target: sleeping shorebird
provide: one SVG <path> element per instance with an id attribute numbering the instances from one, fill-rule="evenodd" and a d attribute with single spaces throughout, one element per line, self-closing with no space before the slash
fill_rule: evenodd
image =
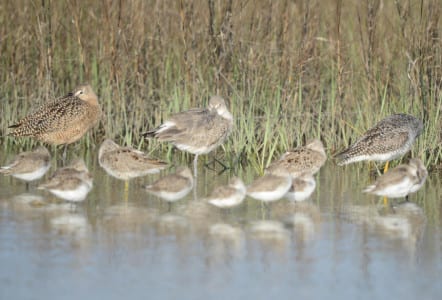
<path id="1" fill-rule="evenodd" d="M 292 180 L 292 184 L 289 190 L 285 196 L 288 200 L 299 202 L 303 201 L 309 198 L 315 189 L 316 185 L 316 182 L 313 176 L 309 173 L 305 173 L 297 177 Z"/>
<path id="2" fill-rule="evenodd" d="M 415 140 L 421 133 L 423 129 L 423 125 L 422 121 L 410 115 L 404 114 L 394 114 L 382 120 L 369 130 L 353 144 L 346 149 L 335 156 L 338 161 L 338 165 L 343 165 L 364 160 L 373 161 L 378 161 L 387 162 L 384 169 L 385 174 L 388 169 L 388 165 L 389 161 L 402 156 L 410 150 Z"/>
<path id="3" fill-rule="evenodd" d="M 13 129 L 8 135 L 16 137 L 27 136 L 34 138 L 48 144 L 57 145 L 65 144 L 65 149 L 63 156 L 64 160 L 66 155 L 66 146 L 78 140 L 91 128 L 98 122 L 101 116 L 101 109 L 96 95 L 90 85 L 80 85 L 69 94 L 53 101 L 42 105 L 33 112 L 9 127 Z"/>
<path id="4" fill-rule="evenodd" d="M 130 147 L 122 147 L 109 139 L 104 140 L 99 149 L 98 158 L 100 166 L 110 175 L 118 179 L 125 181 L 125 191 L 128 192 L 128 182 L 130 179 L 151 174 L 159 173 L 161 170 L 165 169 L 168 165 L 167 163 L 157 159 L 149 158 L 145 153 Z"/>
<path id="5" fill-rule="evenodd" d="M 35 150 L 26 152 L 19 153 L 13 160 L 12 162 L 7 165 L 0 168 L 0 173 L 6 175 L 10 175 L 16 178 L 26 181 L 26 187 L 28 190 L 28 185 L 30 181 L 36 180 L 44 176 L 50 167 L 50 161 L 51 157 L 49 151 L 43 146 L 38 146 Z"/>
<path id="6" fill-rule="evenodd" d="M 399 198 L 404 197 L 408 200 L 408 195 L 417 191 L 422 187 L 428 174 L 427 169 L 420 159 L 414 158 L 407 164 L 399 165 L 388 172 L 382 175 L 376 180 L 374 184 L 367 187 L 362 191 L 380 196 L 391 198 Z"/>
<path id="7" fill-rule="evenodd" d="M 259 200 L 263 202 L 272 202 L 278 200 L 284 196 L 289 190 L 292 184 L 292 178 L 286 170 L 285 174 L 278 172 L 278 174 L 274 174 L 268 173 L 261 177 L 253 181 L 247 188 L 247 195 L 255 199 Z"/>
<path id="8" fill-rule="evenodd" d="M 308 173 L 313 174 L 317 173 L 322 166 L 323 166 L 327 159 L 323 144 L 319 139 L 315 139 L 310 141 L 304 146 L 296 148 L 283 154 L 280 159 L 276 161 L 271 163 L 266 170 L 266 174 L 268 172 L 273 174 L 277 174 L 281 170 L 289 172 L 293 178 L 300 176 L 301 174 Z"/>
<path id="9" fill-rule="evenodd" d="M 176 173 L 167 175 L 159 179 L 153 183 L 149 185 L 145 186 L 146 191 L 169 202 L 174 202 L 184 197 L 192 190 L 194 181 L 192 174 L 189 168 L 185 167 L 180 167 L 176 169 Z"/>
<path id="10" fill-rule="evenodd" d="M 168 120 L 158 127 L 143 134 L 144 138 L 156 138 L 160 141 L 170 142 L 180 150 L 195 154 L 194 163 L 194 175 L 197 176 L 197 164 L 198 156 L 202 154 L 207 154 L 222 144 L 229 135 L 233 126 L 233 118 L 227 107 L 223 98 L 219 96 L 214 96 L 210 98 L 208 107 L 205 109 L 193 109 L 172 115 Z"/>
<path id="11" fill-rule="evenodd" d="M 246 188 L 242 180 L 237 177 L 233 177 L 230 181 L 228 185 L 224 186 L 220 186 L 214 189 L 211 194 L 207 199 L 207 202 L 217 207 L 222 208 L 229 208 L 234 207 L 240 205 L 243 201 L 246 195 Z"/>
<path id="12" fill-rule="evenodd" d="M 51 177 L 48 181 L 41 185 L 37 188 L 47 190 L 56 196 L 65 200 L 73 202 L 79 202 L 84 201 L 87 195 L 92 188 L 93 184 L 93 179 L 88 170 L 83 159 L 74 159 L 68 166 L 58 169 Z"/>

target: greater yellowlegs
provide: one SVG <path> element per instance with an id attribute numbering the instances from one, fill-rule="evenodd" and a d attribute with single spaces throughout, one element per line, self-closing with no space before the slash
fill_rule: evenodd
<path id="1" fill-rule="evenodd" d="M 388 169 L 388 162 L 402 156 L 410 150 L 417 136 L 421 134 L 423 127 L 422 121 L 410 115 L 404 114 L 394 114 L 382 120 L 369 130 L 353 144 L 346 149 L 335 156 L 338 161 L 338 165 L 342 165 L 365 160 L 387 162 L 384 169 L 384 174 Z"/>

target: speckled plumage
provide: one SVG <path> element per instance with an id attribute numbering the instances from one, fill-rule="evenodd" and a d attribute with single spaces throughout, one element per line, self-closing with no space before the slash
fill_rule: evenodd
<path id="1" fill-rule="evenodd" d="M 353 144 L 346 149 L 335 156 L 338 161 L 338 165 L 342 165 L 364 160 L 377 161 L 390 161 L 403 155 L 410 150 L 417 136 L 421 134 L 423 127 L 422 121 L 410 115 L 402 114 L 394 114 L 382 120 L 369 130 Z"/>
<path id="2" fill-rule="evenodd" d="M 160 170 L 165 169 L 168 165 L 167 163 L 157 159 L 149 158 L 145 153 L 130 147 L 123 147 L 108 139 L 107 139 L 100 145 L 98 157 L 100 166 L 110 175 L 121 180 L 125 180 L 150 174 L 158 173 Z"/>
<path id="3" fill-rule="evenodd" d="M 58 169 L 51 177 L 48 181 L 40 185 L 38 188 L 47 190 L 56 196 L 65 200 L 70 201 L 77 202 L 85 200 L 86 196 L 92 188 L 93 184 L 93 179 L 89 172 L 83 159 L 74 159 L 68 166 Z"/>
<path id="4" fill-rule="evenodd" d="M 167 175 L 159 179 L 150 185 L 145 186 L 146 191 L 167 201 L 172 202 L 180 199 L 184 197 L 192 190 L 193 186 L 193 177 L 191 172 L 189 168 L 185 167 L 179 167 L 176 171 L 176 173 Z"/>
<path id="5" fill-rule="evenodd" d="M 208 109 L 193 109 L 172 115 L 168 120 L 158 127 L 143 134 L 144 138 L 155 138 L 161 141 L 170 142 L 179 149 L 196 155 L 194 161 L 195 170 L 198 157 L 201 154 L 207 154 L 223 143 L 231 132 L 233 125 L 233 118 L 228 110 L 223 98 L 218 96 L 213 96 L 209 101 Z"/>
<path id="6" fill-rule="evenodd" d="M 50 161 L 51 157 L 49 152 L 44 146 L 40 146 L 33 150 L 20 153 L 14 158 L 12 162 L 7 165 L 0 168 L 0 173 L 6 175 L 10 175 L 14 177 L 28 182 L 41 178 L 47 172 L 50 167 Z"/>
<path id="7" fill-rule="evenodd" d="M 49 144 L 57 145 L 73 143 L 79 139 L 91 128 L 98 122 L 101 116 L 101 109 L 99 105 L 97 97 L 90 85 L 81 85 L 65 96 L 51 102 L 42 105 L 35 111 L 17 122 L 17 123 L 8 127 L 13 129 L 8 135 L 17 137 L 28 136 Z"/>
<path id="8" fill-rule="evenodd" d="M 380 196 L 384 196 L 392 198 L 398 198 L 405 197 L 409 194 L 417 191 L 423 186 L 428 174 L 427 169 L 420 159 L 414 158 L 410 160 L 408 164 L 401 164 L 378 178 L 373 185 L 368 186 L 364 191 L 370 193 Z"/>
<path id="9" fill-rule="evenodd" d="M 280 170 L 287 171 L 291 174 L 292 177 L 297 177 L 304 173 L 316 174 L 324 164 L 327 158 L 322 141 L 315 139 L 310 141 L 304 146 L 294 149 L 283 154 L 279 160 L 272 162 L 266 170 L 266 173 L 271 173 L 276 174 L 280 172 Z"/>

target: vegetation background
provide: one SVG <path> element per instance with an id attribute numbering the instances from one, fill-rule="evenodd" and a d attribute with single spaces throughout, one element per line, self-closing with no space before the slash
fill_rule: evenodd
<path id="1" fill-rule="evenodd" d="M 210 95 L 219 94 L 226 98 L 236 121 L 234 132 L 217 156 L 232 166 L 251 164 L 260 171 L 274 158 L 287 149 L 302 144 L 310 138 L 320 137 L 330 155 L 346 146 L 365 130 L 387 115 L 398 112 L 410 113 L 424 120 L 425 129 L 410 155 L 421 157 L 430 168 L 440 166 L 442 159 L 442 128 L 441 121 L 442 83 L 441 0 L 415 0 L 393 1 L 369 0 L 282 0 L 276 1 L 222 0 L 121 0 L 117 1 L 69 0 L 65 1 L 43 0 L 0 0 L 0 99 L 2 103 L 1 135 L 7 134 L 7 126 L 46 100 L 64 95 L 79 83 L 89 82 L 97 92 L 105 115 L 100 125 L 76 146 L 91 150 L 105 137 L 154 152 L 171 151 L 171 145 L 142 141 L 140 133 L 156 126 L 171 113 L 192 107 L 204 107 Z M 1 142 L 6 150 L 9 146 L 30 147 L 34 142 L 28 139 L 3 138 Z"/>

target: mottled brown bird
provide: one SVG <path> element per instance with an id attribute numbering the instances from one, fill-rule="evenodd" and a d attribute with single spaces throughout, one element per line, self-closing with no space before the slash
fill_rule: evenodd
<path id="1" fill-rule="evenodd" d="M 410 115 L 404 114 L 393 114 L 382 120 L 366 132 L 353 144 L 335 156 L 338 161 L 338 165 L 343 165 L 364 160 L 373 161 L 386 161 L 387 163 L 384 170 L 384 174 L 388 169 L 388 162 L 405 154 L 410 150 L 415 140 L 421 133 L 423 129 L 423 125 L 422 121 Z"/>
<path id="2" fill-rule="evenodd" d="M 71 144 L 79 139 L 91 128 L 98 122 L 101 116 L 101 109 L 96 95 L 90 85 L 81 85 L 65 96 L 45 104 L 37 108 L 37 110 L 18 121 L 16 124 L 9 126 L 13 130 L 7 135 L 17 137 L 27 136 L 52 145 Z"/>

